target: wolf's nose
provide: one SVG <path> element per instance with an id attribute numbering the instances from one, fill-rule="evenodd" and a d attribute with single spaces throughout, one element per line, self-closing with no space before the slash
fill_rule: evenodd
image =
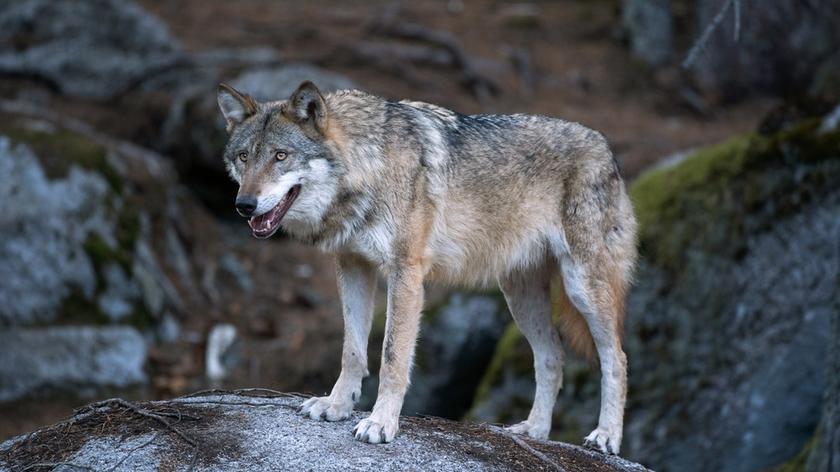
<path id="1" fill-rule="evenodd" d="M 235 207 L 239 213 L 243 216 L 250 216 L 255 210 L 257 206 L 257 201 L 256 197 L 250 196 L 237 196 L 235 203 Z"/>

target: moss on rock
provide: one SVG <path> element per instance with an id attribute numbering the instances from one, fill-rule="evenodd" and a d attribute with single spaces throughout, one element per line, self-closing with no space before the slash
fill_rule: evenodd
<path id="1" fill-rule="evenodd" d="M 485 373 L 477 389 L 473 404 L 474 405 L 478 404 L 488 397 L 491 390 L 501 378 L 503 374 L 503 369 L 507 366 L 515 365 L 520 368 L 524 360 L 521 355 L 521 349 L 517 349 L 517 345 L 525 343 L 524 337 L 521 332 L 514 323 L 510 323 L 499 341 L 495 352 L 490 364 Z"/>
<path id="2" fill-rule="evenodd" d="M 115 168 L 108 163 L 106 149 L 89 138 L 68 130 L 60 129 L 53 131 L 37 130 L 13 126 L 13 127 L 0 127 L 0 133 L 7 135 L 14 141 L 24 143 L 31 147 L 43 164 L 43 168 L 47 176 L 54 179 L 66 177 L 71 166 L 75 164 L 84 169 L 94 171 L 101 175 L 108 183 L 111 189 L 118 195 L 122 194 L 124 186 L 124 179 Z"/>
<path id="3" fill-rule="evenodd" d="M 821 195 L 840 173 L 840 130 L 824 133 L 819 133 L 820 120 L 812 119 L 768 137 L 752 134 L 733 138 L 723 143 L 699 150 L 676 165 L 654 169 L 640 176 L 630 189 L 640 226 L 641 252 L 650 262 L 672 272 L 677 272 L 684 262 L 683 256 L 688 248 L 720 253 L 725 256 L 738 257 L 744 248 L 741 242 L 745 234 L 764 229 L 777 219 L 792 214 Z"/>
<path id="4" fill-rule="evenodd" d="M 808 459 L 815 450 L 819 442 L 820 435 L 818 431 L 805 445 L 802 450 L 788 461 L 775 468 L 773 472 L 803 472 L 807 470 Z"/>

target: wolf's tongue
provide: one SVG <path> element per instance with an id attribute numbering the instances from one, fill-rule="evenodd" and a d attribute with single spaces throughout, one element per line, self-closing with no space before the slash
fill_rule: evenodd
<path id="1" fill-rule="evenodd" d="M 270 211 L 260 216 L 250 218 L 248 222 L 252 230 L 264 230 L 270 228 L 270 221 L 274 211 Z"/>

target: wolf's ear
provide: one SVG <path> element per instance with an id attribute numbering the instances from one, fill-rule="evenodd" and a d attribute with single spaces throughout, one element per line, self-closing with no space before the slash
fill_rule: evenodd
<path id="1" fill-rule="evenodd" d="M 325 100 L 316 86 L 310 81 L 304 81 L 291 96 L 284 106 L 283 111 L 286 117 L 295 122 L 306 129 L 311 129 L 322 135 L 324 134 L 327 128 L 328 113 Z"/>
<path id="2" fill-rule="evenodd" d="M 227 131 L 231 132 L 235 126 L 239 124 L 249 117 L 258 112 L 258 106 L 256 102 L 251 96 L 241 93 L 229 85 L 222 83 L 218 86 L 217 98 L 218 104 L 227 123 Z"/>

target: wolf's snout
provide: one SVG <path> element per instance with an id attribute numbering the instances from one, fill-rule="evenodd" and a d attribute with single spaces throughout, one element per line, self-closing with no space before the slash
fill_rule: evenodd
<path id="1" fill-rule="evenodd" d="M 240 214 L 241 215 L 246 217 L 251 216 L 257 207 L 257 198 L 253 196 L 237 196 L 235 203 L 235 207 Z"/>

